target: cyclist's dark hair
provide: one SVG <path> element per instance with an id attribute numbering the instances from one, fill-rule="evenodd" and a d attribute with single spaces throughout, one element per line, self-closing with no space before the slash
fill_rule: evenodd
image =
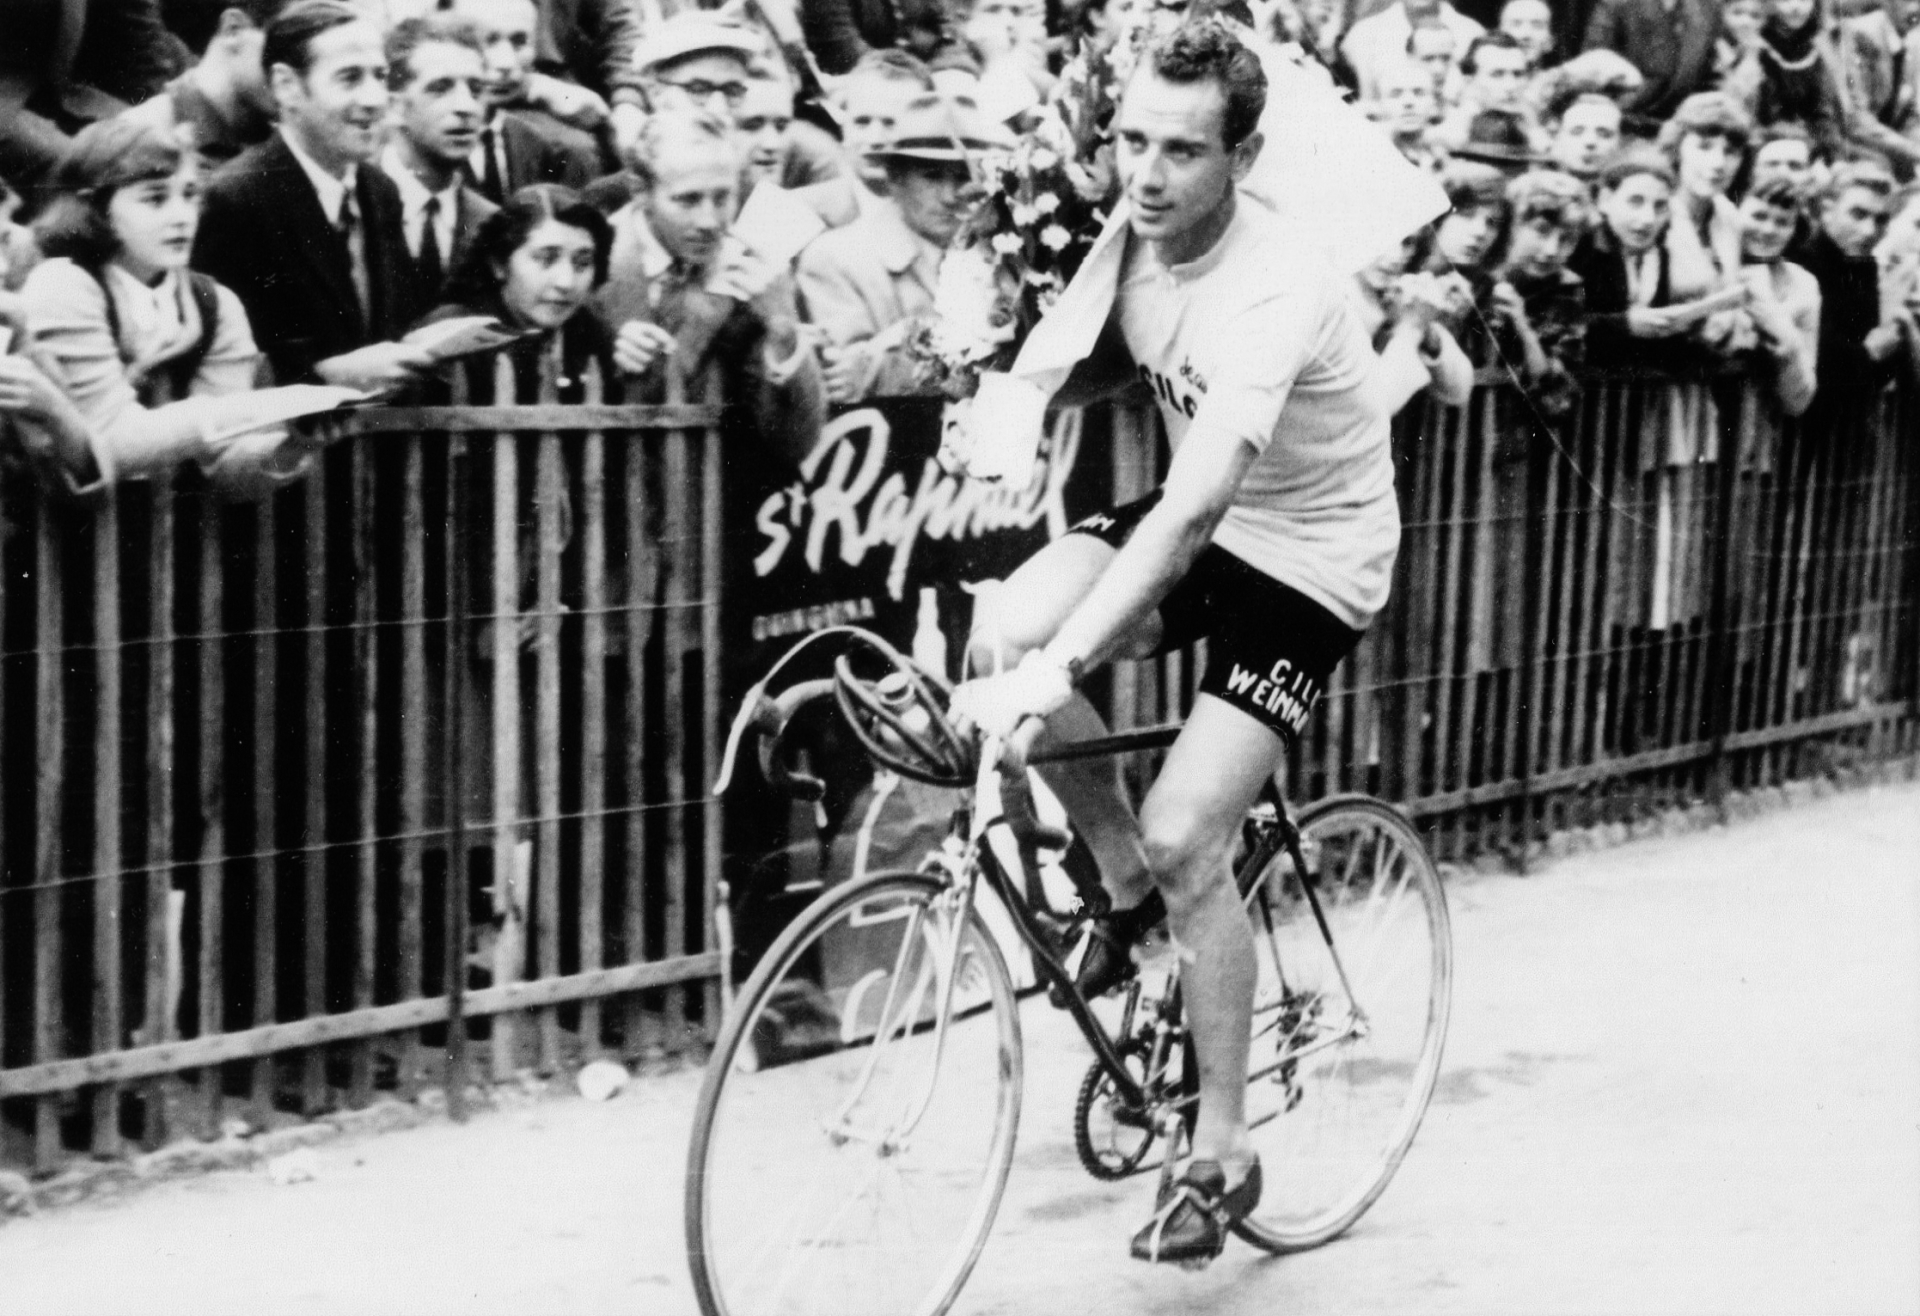
<path id="1" fill-rule="evenodd" d="M 1149 44 L 1143 65 L 1159 78 L 1180 85 L 1212 80 L 1222 88 L 1226 101 L 1222 123 L 1222 136 L 1225 147 L 1232 151 L 1253 133 L 1265 108 L 1268 82 L 1258 60 L 1223 23 L 1212 19 L 1201 19 L 1188 22 Z"/>
<path id="2" fill-rule="evenodd" d="M 460 45 L 485 58 L 486 48 L 479 28 L 473 22 L 441 13 L 403 20 L 389 31 L 385 40 L 384 53 L 388 68 L 388 90 L 397 93 L 405 90 L 414 78 L 412 59 L 419 47 L 432 44 Z"/>
<path id="3" fill-rule="evenodd" d="M 364 20 L 358 12 L 337 0 L 299 0 L 281 11 L 267 26 L 262 52 L 262 67 L 270 73 L 274 65 L 286 65 L 305 79 L 312 65 L 311 44 L 326 31 Z"/>

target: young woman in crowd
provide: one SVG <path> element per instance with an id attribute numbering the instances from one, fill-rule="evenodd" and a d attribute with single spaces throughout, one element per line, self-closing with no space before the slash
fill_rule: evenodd
<path id="1" fill-rule="evenodd" d="M 53 177 L 57 195 L 35 225 L 44 258 L 27 278 L 21 293 L 33 340 L 94 436 L 93 448 L 102 481 L 152 475 L 189 460 L 199 463 L 216 486 L 232 496 L 259 496 L 305 473 L 310 449 L 278 425 L 233 433 L 232 410 L 216 403 L 254 389 L 259 359 L 245 310 L 233 292 L 187 267 L 200 216 L 200 162 L 165 129 L 111 119 L 88 128 L 75 138 Z"/>
<path id="2" fill-rule="evenodd" d="M 1496 319 L 1493 303 L 1494 272 L 1508 234 L 1511 213 L 1506 198 L 1506 178 L 1497 167 L 1455 160 L 1440 177 L 1451 207 L 1435 224 L 1431 252 L 1423 263 L 1425 271 L 1440 277 L 1448 295 L 1449 315 L 1446 323 L 1476 367 L 1490 364 L 1493 357 L 1492 333 Z"/>
<path id="3" fill-rule="evenodd" d="M 1509 184 L 1505 195 L 1511 212 L 1510 235 L 1491 297 L 1501 358 L 1542 414 L 1555 418 L 1569 411 L 1579 390 L 1572 373 L 1583 363 L 1586 313 L 1583 282 L 1567 265 L 1588 227 L 1590 210 L 1586 185 L 1563 171 L 1542 169 L 1524 173 Z"/>
<path id="4" fill-rule="evenodd" d="M 1745 276 L 1752 295 L 1746 309 L 1759 335 L 1759 350 L 1772 364 L 1774 390 L 1785 412 L 1796 416 L 1805 411 L 1814 397 L 1821 300 L 1819 285 L 1810 272 L 1784 258 L 1802 213 L 1799 192 L 1789 180 L 1777 177 L 1757 182 L 1741 200 Z"/>
<path id="5" fill-rule="evenodd" d="M 1723 93 L 1706 92 L 1687 97 L 1661 131 L 1657 144 L 1667 155 L 1677 183 L 1666 240 L 1672 296 L 1676 302 L 1696 298 L 1725 285 L 1740 269 L 1740 218 L 1726 192 L 1741 168 L 1752 132 L 1750 119 L 1739 105 Z"/>
<path id="6" fill-rule="evenodd" d="M 570 188 L 541 183 L 516 192 L 480 226 L 463 261 L 450 278 L 446 303 L 422 319 L 423 326 L 464 316 L 491 316 L 522 336 L 501 351 L 470 356 L 453 367 L 464 375 L 466 402 L 481 405 L 551 401 L 574 404 L 587 400 L 590 379 L 598 378 L 602 399 L 615 399 L 619 376 L 612 361 L 612 334 L 587 302 L 606 278 L 613 234 L 606 218 Z M 511 373 L 512 397 L 500 397 L 498 382 L 503 371 Z M 433 396 L 446 392 L 445 382 L 428 387 Z"/>

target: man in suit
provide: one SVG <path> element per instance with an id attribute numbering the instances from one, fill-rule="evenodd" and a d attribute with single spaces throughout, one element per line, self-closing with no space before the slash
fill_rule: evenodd
<path id="1" fill-rule="evenodd" d="M 412 274 L 401 225 L 401 204 L 395 184 L 373 165 L 389 102 L 381 32 L 352 9 L 333 0 L 299 0 L 279 15 L 267 29 L 262 56 L 280 113 L 279 133 L 219 170 L 208 183 L 192 264 L 233 289 L 245 306 L 259 345 L 281 383 L 317 380 L 378 392 L 398 387 L 432 364 L 423 350 L 392 341 L 412 309 Z"/>
<path id="2" fill-rule="evenodd" d="M 450 7 L 454 16 L 474 24 L 481 38 L 486 69 L 486 119 L 471 159 L 473 180 L 483 196 L 496 203 L 520 188 L 534 183 L 559 183 L 579 190 L 604 171 L 602 146 L 592 134 L 572 126 L 547 111 L 535 89 L 553 80 L 535 72 L 534 64 L 539 34 L 539 14 L 532 0 L 456 0 Z"/>
<path id="3" fill-rule="evenodd" d="M 602 315 L 617 330 L 614 360 L 622 371 L 641 380 L 628 394 L 661 396 L 667 366 L 690 380 L 712 365 L 720 372 L 724 402 L 723 441 L 742 450 L 743 466 L 779 483 L 817 440 L 825 406 L 820 373 L 800 324 L 792 278 L 745 249 L 729 230 L 736 207 L 744 154 L 727 120 L 703 110 L 663 110 L 651 118 L 633 152 L 632 165 L 641 185 L 639 195 L 610 219 L 615 235 L 607 280 L 595 298 Z M 771 462 L 746 463 L 747 451 L 774 458 Z"/>
<path id="4" fill-rule="evenodd" d="M 398 188 L 402 211 L 402 226 L 414 281 L 414 315 L 423 314 L 439 304 L 451 271 L 463 259 L 479 224 L 497 208 L 464 183 L 464 173 L 485 113 L 484 52 L 480 36 L 472 24 L 438 15 L 403 21 L 388 34 L 385 48 L 389 88 L 394 98 L 393 133 L 381 155 L 381 166 Z"/>
<path id="5" fill-rule="evenodd" d="M 1666 119 L 1686 97 L 1709 87 L 1714 75 L 1715 41 L 1719 31 L 1719 12 L 1712 0 L 1597 0 L 1587 26 L 1584 49 L 1609 48 L 1633 64 L 1645 78 L 1640 87 L 1622 98 L 1628 118 L 1644 129 Z"/>
<path id="6" fill-rule="evenodd" d="M 971 179 L 967 153 L 1011 148 L 1005 134 L 969 105 L 928 94 L 901 112 L 892 137 L 868 154 L 883 169 L 887 198 L 850 224 L 821 235 L 801 255 L 796 274 L 810 320 L 829 340 L 822 353 L 829 402 L 846 406 L 873 396 L 896 396 L 924 391 L 921 366 L 905 345 L 918 320 L 932 309 L 941 261 L 964 216 Z"/>
<path id="7" fill-rule="evenodd" d="M 18 186 L 35 187 L 43 182 L 66 149 L 72 133 L 153 96 L 184 66 L 184 48 L 163 26 L 157 0 L 5 0 L 0 7 L 0 174 Z"/>

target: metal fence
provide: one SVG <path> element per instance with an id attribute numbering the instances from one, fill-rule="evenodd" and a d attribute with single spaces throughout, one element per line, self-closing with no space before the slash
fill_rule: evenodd
<path id="1" fill-rule="evenodd" d="M 43 502 L 30 486 L 0 490 L 0 1162 L 52 1168 L 64 1157 L 214 1132 L 235 1113 L 256 1125 L 462 1079 L 700 1044 L 714 1019 L 720 959 L 709 934 L 722 831 L 707 789 L 721 708 L 722 465 L 713 407 L 535 407 L 376 410 L 355 417 L 309 481 L 260 505 L 227 506 L 187 483 L 126 488 L 89 508 Z M 1548 832 L 1916 749 L 1915 400 L 1912 390 L 1850 400 L 1806 424 L 1786 423 L 1743 383 L 1594 382 L 1566 424 L 1546 425 L 1510 387 L 1485 384 L 1465 409 L 1415 409 L 1395 433 L 1406 532 L 1392 605 L 1337 677 L 1290 767 L 1295 797 L 1366 788 L 1406 803 L 1445 854 L 1527 847 Z M 1105 693 L 1120 726 L 1176 717 L 1190 699 L 1202 656 L 1187 653 L 1115 671 Z M 1117 496 L 1144 491 L 1164 458 L 1151 410 L 1119 410 L 1110 453 Z"/>

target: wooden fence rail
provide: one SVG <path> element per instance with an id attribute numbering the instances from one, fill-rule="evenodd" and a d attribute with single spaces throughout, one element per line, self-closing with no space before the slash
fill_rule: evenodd
<path id="1" fill-rule="evenodd" d="M 305 483 L 257 505 L 224 505 L 189 483 L 128 487 L 89 507 L 43 503 L 29 487 L 0 490 L 0 1162 L 50 1169 L 68 1156 L 215 1132 L 235 1115 L 257 1125 L 460 1079 L 699 1045 L 715 1018 L 720 959 L 710 933 L 722 832 L 708 789 L 721 705 L 722 462 L 710 407 L 528 406 L 364 411 Z M 1549 426 L 1509 387 L 1485 384 L 1465 408 L 1410 410 L 1395 434 L 1405 534 L 1392 605 L 1338 675 L 1289 767 L 1296 798 L 1364 788 L 1404 802 L 1447 856 L 1496 847 L 1524 858 L 1545 833 L 1917 748 L 1920 647 L 1915 641 L 1916 400 L 1912 390 L 1850 400 L 1806 424 L 1782 423 L 1761 395 L 1737 383 L 1593 382 L 1574 417 Z M 1190 703 L 1203 654 L 1123 667 L 1106 684 L 1117 726 L 1162 722 Z M 1118 498 L 1149 489 L 1164 457 L 1151 411 L 1118 411 L 1109 458 Z"/>
<path id="2" fill-rule="evenodd" d="M 91 507 L 42 502 L 28 487 L 6 489 L 0 645 L 0 1158 L 46 1168 L 68 1155 L 215 1131 L 235 1115 L 257 1125 L 452 1080 L 470 1045 L 477 1078 L 686 1044 L 710 1019 L 720 961 L 705 931 L 717 871 L 707 797 L 717 713 L 720 466 L 711 408 L 522 406 L 366 411 L 345 422 L 312 477 L 265 503 L 230 506 L 187 484 L 124 487 Z"/>

